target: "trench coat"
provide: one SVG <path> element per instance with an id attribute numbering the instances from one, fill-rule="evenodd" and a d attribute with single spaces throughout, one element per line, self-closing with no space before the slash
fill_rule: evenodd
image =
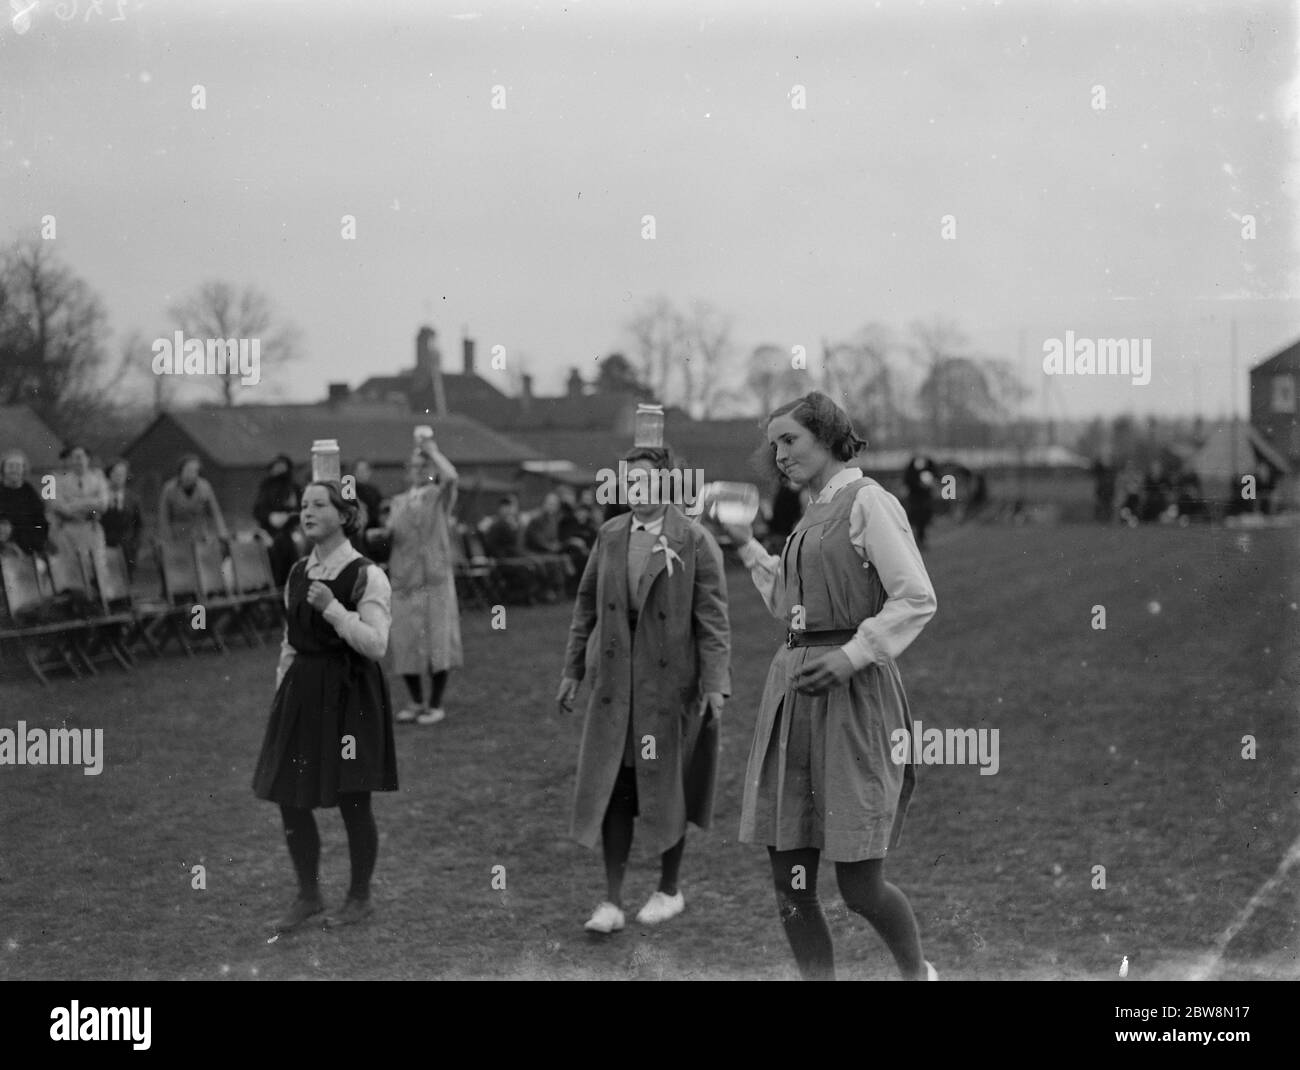
<path id="1" fill-rule="evenodd" d="M 640 830 L 637 841 L 659 854 L 682 838 L 688 820 L 704 829 L 711 823 L 719 741 L 716 720 L 699 716 L 706 692 L 730 693 L 730 634 L 722 554 L 712 535 L 669 504 L 661 533 L 674 558 L 659 550 L 653 551 L 633 602 L 639 619 L 634 635 L 629 626 L 627 550 L 633 516 L 629 512 L 608 520 L 601 528 L 579 585 L 566 651 L 564 675 L 580 681 L 590 675 L 592 684 L 579 753 L 570 835 L 589 849 L 599 843 L 602 823 L 624 756 L 629 717 L 632 723 Z"/>

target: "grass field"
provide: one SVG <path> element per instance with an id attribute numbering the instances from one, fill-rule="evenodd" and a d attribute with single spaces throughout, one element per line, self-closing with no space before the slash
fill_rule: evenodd
<path id="1" fill-rule="evenodd" d="M 730 571 L 735 691 L 724 724 L 718 818 L 713 830 L 690 832 L 683 875 L 687 912 L 664 928 L 589 938 L 580 927 L 602 892 L 600 857 L 565 840 L 580 717 L 562 718 L 553 709 L 569 607 L 511 608 L 505 632 L 491 630 L 484 611 L 463 618 L 468 670 L 453 677 L 443 725 L 398 728 L 400 793 L 375 796 L 381 839 L 374 921 L 352 932 L 307 931 L 270 942 L 270 924 L 294 893 L 276 809 L 253 798 L 249 785 L 271 695 L 275 649 L 144 661 L 133 676 L 110 670 L 94 681 L 59 680 L 47 691 L 11 672 L 0 683 L 0 725 L 104 727 L 106 766 L 98 778 L 70 768 L 0 767 L 0 978 L 792 978 L 762 849 L 736 843 L 741 785 L 759 691 L 781 626 L 768 616 L 744 572 Z M 1292 869 L 1219 956 L 1204 959 L 1300 834 L 1296 643 L 1300 622 L 1294 530 L 1034 528 L 943 529 L 926 558 L 939 596 L 939 615 L 899 662 L 915 715 L 928 726 L 1000 730 L 1000 772 L 982 777 L 976 767 L 926 767 L 890 875 L 912 898 L 927 953 L 946 979 L 1115 978 L 1126 955 L 1131 979 L 1187 976 L 1199 960 L 1214 978 L 1300 977 L 1300 867 Z M 839 903 L 829 866 L 822 881 L 842 978 L 893 978 L 893 963 L 871 928 Z M 324 888 L 332 906 L 348 881 L 346 848 L 337 811 L 321 812 Z M 655 886 L 654 861 L 635 849 L 626 892 L 633 911 Z M 207 890 L 191 889 L 191 866 L 206 867 Z M 1241 758 L 1245 734 L 1257 738 L 1258 757 Z M 1107 629 L 1093 630 L 1093 605 L 1105 606 Z M 506 867 L 506 891 L 490 887 L 496 865 Z M 1092 888 L 1096 865 L 1105 866 L 1105 890 Z"/>

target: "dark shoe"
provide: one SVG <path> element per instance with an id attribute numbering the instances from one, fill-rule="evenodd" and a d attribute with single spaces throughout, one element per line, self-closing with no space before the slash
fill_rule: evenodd
<path id="1" fill-rule="evenodd" d="M 359 923 L 369 917 L 374 911 L 368 899 L 364 900 L 348 897 L 343 906 L 326 920 L 326 928 L 335 929 Z"/>
<path id="2" fill-rule="evenodd" d="M 292 905 L 286 913 L 275 924 L 276 931 L 280 933 L 287 933 L 296 929 L 312 918 L 323 913 L 325 908 L 323 903 L 319 898 L 313 899 L 304 899 L 300 897 Z"/>

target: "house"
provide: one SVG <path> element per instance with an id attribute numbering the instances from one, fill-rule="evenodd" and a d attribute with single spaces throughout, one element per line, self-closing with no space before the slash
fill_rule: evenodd
<path id="1" fill-rule="evenodd" d="M 458 515 L 472 518 L 491 509 L 499 494 L 517 488 L 523 465 L 546 458 L 530 446 L 497 433 L 474 420 L 458 414 L 436 416 L 412 413 L 406 405 L 344 401 L 335 389 L 332 401 L 320 404 L 208 407 L 160 414 L 124 451 L 150 516 L 163 483 L 174 475 L 180 457 L 190 452 L 199 457 L 231 527 L 251 527 L 253 502 L 269 461 L 280 452 L 293 457 L 300 482 L 310 477 L 310 447 L 316 439 L 337 439 L 345 467 L 362 458 L 371 462 L 375 482 L 387 497 L 404 489 L 404 467 L 412 448 L 412 430 L 419 424 L 431 425 L 439 446 L 462 475 Z"/>
<path id="2" fill-rule="evenodd" d="M 1300 466 L 1300 417 L 1297 405 L 1297 388 L 1300 383 L 1300 340 L 1250 368 L 1250 422 L 1288 462 L 1292 470 Z"/>
<path id="3" fill-rule="evenodd" d="M 26 455 L 33 475 L 38 476 L 61 469 L 59 455 L 63 448 L 63 443 L 33 409 L 23 404 L 0 406 L 0 455 L 11 449 L 19 449 Z"/>

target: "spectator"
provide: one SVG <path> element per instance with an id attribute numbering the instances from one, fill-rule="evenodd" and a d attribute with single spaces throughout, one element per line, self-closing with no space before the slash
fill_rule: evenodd
<path id="1" fill-rule="evenodd" d="M 214 538 L 229 540 L 229 533 L 213 489 L 208 481 L 201 476 L 201 463 L 198 457 L 187 453 L 178 462 L 177 475 L 165 483 L 160 494 L 159 507 L 158 535 L 160 540 L 202 541 Z"/>
<path id="2" fill-rule="evenodd" d="M 926 531 L 933 517 L 933 501 L 934 489 L 938 481 L 938 473 L 934 461 L 927 456 L 919 455 L 913 458 L 904 471 L 903 478 L 906 490 L 905 511 L 918 548 L 924 550 Z"/>
<path id="3" fill-rule="evenodd" d="M 10 523 L 11 541 L 23 551 L 30 554 L 43 553 L 47 547 L 48 525 L 44 504 L 34 486 L 27 480 L 28 464 L 25 454 L 17 450 L 10 450 L 0 460 L 0 518 Z"/>
<path id="4" fill-rule="evenodd" d="M 432 437 L 423 438 L 407 465 L 409 490 L 392 499 L 388 531 L 391 541 L 389 571 L 392 589 L 392 629 L 390 642 L 395 668 L 407 685 L 412 702 L 395 716 L 400 723 L 436 724 L 446 716 L 441 703 L 450 671 L 463 664 L 451 537 L 452 518 L 457 494 L 458 474 L 448 459 L 438 450 Z M 431 673 L 431 688 L 428 701 L 424 700 L 423 673 Z"/>
<path id="5" fill-rule="evenodd" d="M 1095 490 L 1094 517 L 1098 522 L 1109 523 L 1112 519 L 1113 515 L 1117 473 L 1115 468 L 1099 456 L 1091 467 Z"/>
<path id="6" fill-rule="evenodd" d="M 116 547 L 122 549 L 129 580 L 134 577 L 143 525 L 143 512 L 140 497 L 127 486 L 129 474 L 129 463 L 124 459 L 117 459 L 108 469 L 109 493 L 109 502 L 104 514 L 103 523 L 106 545 L 111 548 Z"/>
<path id="7" fill-rule="evenodd" d="M 78 552 L 87 563 L 90 555 L 104 546 L 104 534 L 100 520 L 109 500 L 108 485 L 101 471 L 90 468 L 87 451 L 79 445 L 71 444 L 61 453 L 60 458 L 66 462 L 66 469 L 55 477 L 54 499 L 49 503 L 50 540 L 56 552 Z"/>
<path id="8" fill-rule="evenodd" d="M 353 474 L 356 482 L 355 489 L 357 500 L 366 508 L 362 520 L 362 529 L 366 530 L 381 527 L 380 513 L 383 500 L 383 495 L 378 486 L 374 484 L 372 468 L 368 461 L 361 459 L 355 462 Z"/>
<path id="9" fill-rule="evenodd" d="M 530 604 L 538 598 L 541 589 L 540 572 L 532 563 L 523 558 L 523 530 L 519 518 L 518 500 L 513 494 L 500 498 L 496 516 L 483 533 L 484 550 L 497 562 L 497 573 L 509 595 L 514 599 Z"/>
<path id="10" fill-rule="evenodd" d="M 565 547 L 560 538 L 561 499 L 554 491 L 545 495 L 540 510 L 525 527 L 524 534 L 525 549 L 534 554 L 543 555 L 538 562 L 543 581 L 543 597 L 548 602 L 557 601 L 565 588 L 569 569 L 569 560 L 564 555 Z"/>
<path id="11" fill-rule="evenodd" d="M 286 454 L 280 454 L 273 459 L 258 489 L 252 515 L 270 539 L 269 556 L 274 583 L 278 587 L 283 587 L 294 563 L 306 548 L 299 530 L 301 491 L 293 476 L 293 462 Z"/>

